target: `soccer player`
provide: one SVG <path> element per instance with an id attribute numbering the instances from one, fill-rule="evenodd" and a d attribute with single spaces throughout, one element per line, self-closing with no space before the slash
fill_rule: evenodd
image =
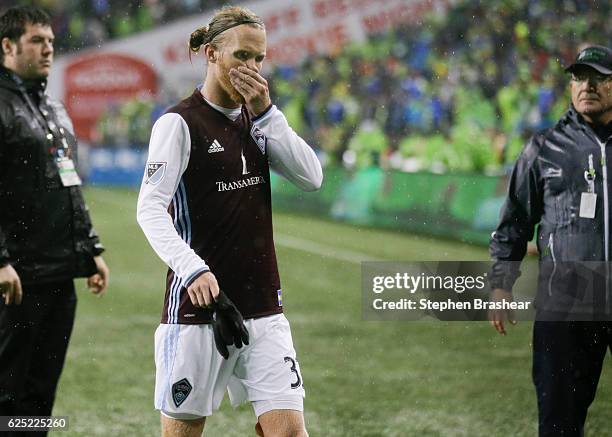
<path id="1" fill-rule="evenodd" d="M 266 35 L 263 21 L 248 9 L 227 6 L 215 14 L 209 25 L 192 32 L 189 45 L 193 52 L 202 51 L 208 63 L 205 81 L 192 95 L 167 111 L 155 124 L 151 135 L 148 160 L 138 202 L 138 221 L 155 251 L 169 267 L 162 321 L 155 334 L 156 385 L 155 407 L 160 410 L 163 436 L 198 436 L 202 434 L 206 418 L 218 409 L 227 388 L 233 405 L 250 400 L 258 419 L 257 432 L 266 436 L 307 436 L 303 416 L 303 382 L 287 319 L 283 315 L 281 288 L 273 240 L 269 168 L 273 169 L 305 191 L 318 190 L 322 181 L 322 168 L 314 152 L 290 127 L 281 111 L 271 103 L 267 83 L 260 73 L 266 53 Z M 216 351 L 213 324 L 214 303 L 221 298 L 220 288 L 244 317 L 250 340 L 243 348 L 231 346 L 226 360 Z"/>

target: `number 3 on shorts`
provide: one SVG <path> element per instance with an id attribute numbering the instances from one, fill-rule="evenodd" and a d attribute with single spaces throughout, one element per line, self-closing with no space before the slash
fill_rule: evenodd
<path id="1" fill-rule="evenodd" d="M 296 378 L 296 382 L 292 383 L 291 384 L 291 389 L 295 389 L 299 388 L 302 384 L 302 380 L 297 367 L 296 362 L 293 358 L 289 357 L 285 357 L 284 359 L 285 363 L 291 362 L 291 369 L 290 367 L 291 372 L 295 373 Z"/>

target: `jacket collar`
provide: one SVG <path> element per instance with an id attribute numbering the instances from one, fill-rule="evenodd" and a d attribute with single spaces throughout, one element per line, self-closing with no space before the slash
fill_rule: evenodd
<path id="1" fill-rule="evenodd" d="M 582 131 L 589 136 L 596 138 L 605 143 L 605 142 L 611 138 L 602 138 L 602 133 L 610 131 L 610 126 L 604 127 L 601 129 L 596 129 L 586 121 L 582 115 L 578 113 L 573 104 L 570 104 L 570 107 L 563 117 L 561 121 L 564 126 L 569 126 L 573 129 L 578 129 Z"/>
<path id="2" fill-rule="evenodd" d="M 3 87 L 17 90 L 21 87 L 29 93 L 35 93 L 37 94 L 44 93 L 47 85 L 47 79 L 24 80 L 11 70 L 1 65 L 0 66 L 0 87 Z"/>
<path id="3" fill-rule="evenodd" d="M 574 104 L 570 104 L 570 109 L 566 112 L 565 117 L 567 120 L 567 122 L 577 125 L 581 125 L 582 126 L 587 125 L 587 123 L 584 119 L 577 111 L 573 105 Z"/>

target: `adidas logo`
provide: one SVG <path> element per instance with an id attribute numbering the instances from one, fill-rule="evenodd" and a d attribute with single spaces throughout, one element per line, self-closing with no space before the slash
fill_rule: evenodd
<path id="1" fill-rule="evenodd" d="M 224 147 L 215 139 L 211 145 L 208 150 L 208 153 L 213 153 L 222 152 L 224 151 Z"/>

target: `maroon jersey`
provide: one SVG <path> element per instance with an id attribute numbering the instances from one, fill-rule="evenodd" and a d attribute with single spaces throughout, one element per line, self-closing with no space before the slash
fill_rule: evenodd
<path id="1" fill-rule="evenodd" d="M 187 166 L 183 173 L 169 208 L 169 212 L 178 233 L 205 262 L 216 277 L 220 287 L 236 305 L 245 318 L 255 318 L 282 312 L 281 289 L 273 238 L 269 163 L 266 148 L 266 139 L 262 132 L 253 126 L 252 120 L 244 106 L 240 118 L 233 121 L 209 105 L 197 89 L 192 95 L 167 111 L 178 115 L 185 121 L 189 131 L 190 151 Z M 177 275 L 169 268 L 162 323 L 202 324 L 212 322 L 212 311 L 193 306 L 185 287 L 191 282 Z"/>

